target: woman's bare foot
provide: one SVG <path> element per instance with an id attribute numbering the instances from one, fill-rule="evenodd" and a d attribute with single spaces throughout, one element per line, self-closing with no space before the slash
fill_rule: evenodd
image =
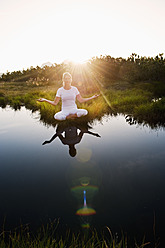
<path id="1" fill-rule="evenodd" d="M 77 114 L 71 114 L 67 116 L 66 119 L 73 119 L 78 118 Z"/>

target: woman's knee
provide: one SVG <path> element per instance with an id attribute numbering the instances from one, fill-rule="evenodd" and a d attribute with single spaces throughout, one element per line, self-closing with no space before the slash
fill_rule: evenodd
<path id="1" fill-rule="evenodd" d="M 85 109 L 79 109 L 77 112 L 77 116 L 79 117 L 84 116 L 88 114 L 88 111 Z"/>
<path id="2" fill-rule="evenodd" d="M 56 120 L 66 120 L 66 116 L 63 114 L 59 112 L 55 114 L 54 117 Z"/>

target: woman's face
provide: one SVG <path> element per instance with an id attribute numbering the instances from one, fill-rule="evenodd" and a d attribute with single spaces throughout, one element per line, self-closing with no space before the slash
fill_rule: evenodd
<path id="1" fill-rule="evenodd" d="M 66 84 L 71 84 L 72 80 L 70 76 L 66 75 L 63 79 L 63 82 Z"/>

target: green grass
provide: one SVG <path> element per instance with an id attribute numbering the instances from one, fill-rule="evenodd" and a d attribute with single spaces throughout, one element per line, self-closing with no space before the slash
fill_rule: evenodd
<path id="1" fill-rule="evenodd" d="M 159 82 L 149 82 L 151 83 L 137 84 L 133 84 L 131 89 L 130 87 L 121 90 L 121 89 L 115 90 L 117 89 L 109 88 L 106 94 L 107 99 L 111 102 L 112 107 L 117 113 L 126 114 L 124 115 L 131 114 L 134 118 L 139 124 L 143 123 L 148 125 L 152 128 L 160 126 L 165 126 L 165 90 L 164 92 L 165 87 L 163 83 Z M 159 85 L 158 89 L 157 85 Z"/>
<path id="2" fill-rule="evenodd" d="M 155 127 L 164 126 L 165 124 L 165 97 L 164 97 L 160 99 L 162 100 L 158 100 L 150 102 L 145 104 L 141 104 L 140 106 L 136 107 L 134 111 L 134 115 L 137 120 L 142 123 L 143 122 L 146 124 L 150 125 L 151 127 Z"/>
<path id="3" fill-rule="evenodd" d="M 111 114 L 115 115 L 118 113 L 126 115 L 126 114 L 130 114 L 140 123 L 145 122 L 143 123 L 148 124 L 152 127 L 157 126 L 165 126 L 165 105 L 164 101 L 165 97 L 165 84 L 162 82 L 126 83 L 128 82 L 117 81 L 119 82 L 110 82 L 108 88 L 104 87 L 100 90 L 101 94 L 98 98 L 83 104 L 78 103 L 78 107 L 87 109 L 89 114 L 86 118 L 88 121 L 92 121 L 96 119 L 100 120 L 105 114 Z M 55 96 L 57 89 L 61 86 L 58 82 L 55 84 L 45 85 L 29 85 L 28 86 L 26 82 L 22 83 L 13 82 L 9 83 L 0 83 L 0 106 L 4 108 L 6 105 L 10 105 L 14 110 L 20 109 L 22 105 L 33 111 L 39 110 L 41 115 L 41 119 L 45 124 L 56 125 L 56 121 L 54 119 L 54 114 L 60 110 L 60 104 L 54 107 L 49 104 L 45 103 L 39 103 L 35 100 L 41 97 L 53 100 Z M 88 97 L 96 92 L 92 92 L 88 96 L 85 92 L 81 92 L 83 97 Z M 153 99 L 158 99 L 161 98 L 161 100 L 153 102 Z"/>
<path id="4" fill-rule="evenodd" d="M 132 113 L 134 111 L 135 107 L 139 106 L 142 104 L 146 104 L 146 103 L 151 101 L 152 99 L 152 94 L 149 92 L 138 89 L 132 88 L 134 89 L 119 90 L 109 90 L 106 94 L 107 97 L 114 109 L 119 113 L 126 113 L 130 112 Z"/>

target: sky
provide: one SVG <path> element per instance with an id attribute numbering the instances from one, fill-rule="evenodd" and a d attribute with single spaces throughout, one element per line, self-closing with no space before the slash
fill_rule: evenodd
<path id="1" fill-rule="evenodd" d="M 165 22 L 165 0 L 0 0 L 0 73 L 3 73 L 30 68 L 30 66 L 36 67 L 48 62 L 55 63 L 61 63 L 66 60 L 71 60 L 75 62 L 83 62 L 95 56 L 105 55 L 109 55 L 116 58 L 119 57 L 128 58 L 133 52 L 141 56 L 153 57 L 161 53 L 165 53 L 165 34 L 164 30 Z"/>

